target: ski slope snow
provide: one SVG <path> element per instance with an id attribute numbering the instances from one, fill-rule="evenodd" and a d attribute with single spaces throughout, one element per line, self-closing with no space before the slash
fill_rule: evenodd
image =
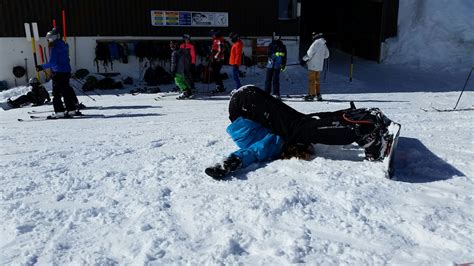
<path id="1" fill-rule="evenodd" d="M 311 160 L 277 160 L 242 169 L 225 181 L 215 181 L 204 173 L 205 169 L 237 148 L 226 134 L 228 96 L 179 101 L 169 96 L 156 101 L 154 94 L 115 96 L 122 91 L 101 91 L 102 97 L 91 93 L 96 101 L 79 94 L 80 100 L 88 106 L 102 106 L 102 110 L 84 110 L 85 114 L 101 114 L 105 117 L 23 123 L 16 118 L 28 118 L 27 110 L 52 111 L 52 106 L 28 107 L 0 112 L 0 218 L 0 264 L 98 264 L 102 265 L 123 264 L 218 264 L 285 265 L 292 263 L 321 264 L 418 264 L 433 265 L 474 262 L 473 144 L 474 114 L 471 110 L 443 113 L 420 110 L 431 106 L 452 108 L 468 73 L 442 73 L 410 70 L 401 66 L 389 66 L 356 60 L 354 82 L 348 82 L 346 63 L 347 55 L 334 53 L 330 70 L 322 86 L 324 102 L 304 102 L 294 98 L 285 99 L 286 103 L 303 112 L 329 111 L 347 108 L 351 99 L 359 107 L 379 107 L 392 119 L 403 125 L 395 161 L 396 169 L 395 180 L 384 179 L 382 163 L 363 161 L 363 151 L 355 146 L 315 146 L 316 154 Z M 306 92 L 306 69 L 293 65 L 282 76 L 282 94 L 300 95 Z M 263 86 L 264 70 L 249 71 L 243 82 Z M 458 108 L 472 107 L 474 94 L 472 81 L 465 92 Z M 25 92 L 25 87 L 0 92 L 0 101 Z M 196 84 L 201 91 L 209 90 L 206 84 Z M 225 86 L 232 88 L 233 83 L 228 79 Z"/>

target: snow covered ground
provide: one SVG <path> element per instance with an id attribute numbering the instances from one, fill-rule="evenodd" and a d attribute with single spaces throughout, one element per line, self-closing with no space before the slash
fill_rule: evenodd
<path id="1" fill-rule="evenodd" d="M 384 179 L 381 164 L 364 161 L 361 150 L 354 146 L 315 146 L 316 154 L 312 160 L 278 160 L 242 169 L 226 181 L 216 181 L 204 174 L 204 168 L 218 161 L 236 148 L 226 133 L 228 96 L 181 101 L 168 96 L 156 102 L 153 94 L 115 96 L 121 91 L 101 91 L 102 97 L 91 93 L 96 102 L 80 94 L 79 99 L 89 106 L 102 106 L 102 110 L 85 110 L 85 114 L 104 114 L 106 117 L 36 122 L 18 122 L 16 118 L 27 118 L 30 110 L 51 110 L 52 106 L 30 107 L 0 112 L 0 218 L 0 264 L 93 264 L 102 265 L 125 264 L 197 264 L 287 265 L 291 263 L 371 265 L 398 264 L 447 265 L 453 263 L 474 262 L 474 218 L 473 111 L 425 112 L 419 108 L 453 108 L 467 76 L 465 70 L 454 73 L 429 72 L 356 60 L 354 82 L 347 81 L 348 55 L 334 53 L 322 90 L 326 101 L 309 103 L 292 98 L 285 102 L 301 112 L 329 111 L 347 108 L 351 99 L 360 107 L 379 107 L 392 119 L 403 125 L 395 162 L 397 169 L 395 180 Z M 283 94 L 301 95 L 306 92 L 306 70 L 299 66 L 294 66 L 282 75 Z M 474 81 L 471 80 L 457 109 L 472 108 Z M 264 71 L 256 68 L 242 81 L 263 86 Z M 23 87 L 0 93 L 0 102 L 23 92 Z M 198 89 L 207 91 L 207 84 L 197 84 Z M 232 87 L 232 80 L 226 80 L 227 87 Z"/>

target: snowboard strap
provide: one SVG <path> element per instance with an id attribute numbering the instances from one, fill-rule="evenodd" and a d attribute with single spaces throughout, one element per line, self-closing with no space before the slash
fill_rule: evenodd
<path id="1" fill-rule="evenodd" d="M 346 121 L 350 123 L 357 124 L 374 124 L 374 122 L 370 120 L 357 120 L 353 119 L 350 117 L 349 117 L 348 113 L 343 113 L 342 116 L 342 118 Z"/>

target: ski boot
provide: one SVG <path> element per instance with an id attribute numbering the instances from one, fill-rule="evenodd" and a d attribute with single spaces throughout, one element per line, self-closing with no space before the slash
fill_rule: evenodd
<path id="1" fill-rule="evenodd" d="M 276 99 L 281 101 L 281 96 L 276 94 L 271 95 Z"/>
<path id="2" fill-rule="evenodd" d="M 223 163 L 219 163 L 212 167 L 209 167 L 205 169 L 205 173 L 213 178 L 217 180 L 222 179 L 228 174 L 231 172 L 235 171 L 240 168 L 241 168 L 242 164 L 241 160 L 237 157 L 233 155 L 232 155 L 226 159 Z"/>
<path id="3" fill-rule="evenodd" d="M 319 101 L 323 101 L 323 99 L 321 95 L 322 94 L 317 94 L 316 96 L 316 100 Z"/>
<path id="4" fill-rule="evenodd" d="M 383 140 L 382 136 L 378 130 L 368 134 L 368 135 L 364 137 L 362 142 L 368 142 L 364 145 L 361 146 L 364 147 L 365 156 L 366 160 L 371 161 L 376 161 L 381 159 Z M 359 141 L 359 145 L 361 144 Z"/>
<path id="5" fill-rule="evenodd" d="M 218 94 L 226 91 L 226 90 L 223 86 L 217 85 L 215 89 L 212 91 L 211 90 L 211 94 Z"/>
<path id="6" fill-rule="evenodd" d="M 77 111 L 78 110 L 85 109 L 88 108 L 81 102 L 82 103 L 78 103 L 76 106 Z"/>
<path id="7" fill-rule="evenodd" d="M 83 114 L 78 108 L 77 110 L 67 111 L 65 112 L 66 116 L 71 116 L 69 117 L 78 116 L 82 116 Z"/>
<path id="8" fill-rule="evenodd" d="M 47 116 L 47 119 L 65 119 L 72 118 L 72 115 L 67 111 L 63 111 L 65 112 L 55 112 L 51 115 Z"/>
<path id="9" fill-rule="evenodd" d="M 186 90 L 179 95 L 176 99 L 178 100 L 182 100 L 189 99 L 193 98 L 193 94 L 192 94 L 191 90 L 187 89 L 189 90 Z"/>
<path id="10" fill-rule="evenodd" d="M 313 95 L 307 95 L 303 97 L 303 100 L 308 101 L 314 101 L 315 96 Z"/>
<path id="11" fill-rule="evenodd" d="M 12 101 L 9 97 L 7 100 L 7 105 L 11 108 L 17 108 L 20 107 L 13 102 L 15 101 Z"/>
<path id="12" fill-rule="evenodd" d="M 372 161 L 382 160 L 386 156 L 387 144 L 392 140 L 390 139 L 394 137 L 389 133 L 388 128 L 392 121 L 388 118 L 377 108 L 370 108 L 369 111 L 375 126 L 375 128 L 373 132 L 363 137 L 359 143 L 364 147 L 365 151 L 365 155 L 367 160 Z"/>
<path id="13" fill-rule="evenodd" d="M 394 135 L 389 133 L 388 129 L 385 128 L 380 130 L 376 133 L 377 137 L 372 143 L 365 148 L 365 156 L 367 160 L 372 161 L 382 161 L 386 157 L 389 155 L 391 146 L 390 143 L 392 143 L 394 139 Z"/>

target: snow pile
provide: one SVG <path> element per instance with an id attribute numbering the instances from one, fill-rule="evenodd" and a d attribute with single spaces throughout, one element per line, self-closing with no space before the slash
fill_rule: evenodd
<path id="1" fill-rule="evenodd" d="M 0 102 L 5 102 L 10 98 L 14 99 L 21 95 L 25 94 L 30 91 L 30 87 L 28 86 L 18 86 L 20 87 L 15 87 L 11 89 L 2 91 L 0 93 Z"/>
<path id="2" fill-rule="evenodd" d="M 474 1 L 468 0 L 400 0 L 398 24 L 398 36 L 387 40 L 385 48 L 385 63 L 394 64 L 402 64 L 417 67 L 451 71 L 468 70 L 474 65 Z"/>

